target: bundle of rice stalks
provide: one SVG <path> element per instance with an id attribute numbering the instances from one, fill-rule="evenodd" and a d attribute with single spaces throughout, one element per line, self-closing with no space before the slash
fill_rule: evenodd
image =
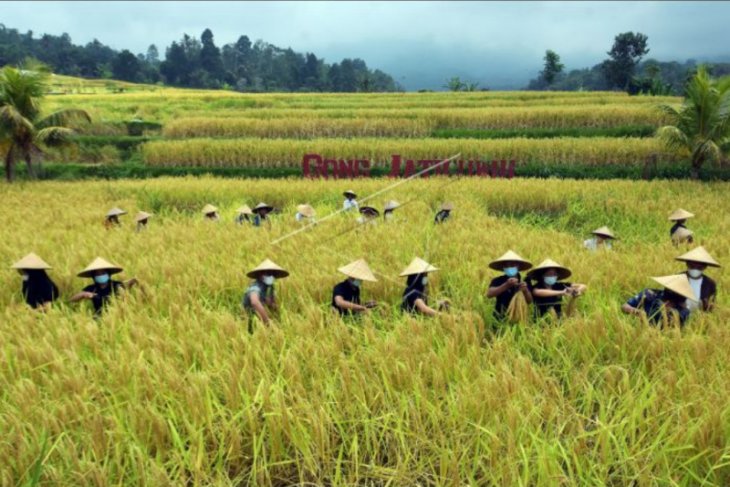
<path id="1" fill-rule="evenodd" d="M 524 324 L 528 322 L 529 318 L 529 307 L 524 295 L 522 292 L 518 292 L 511 300 L 507 310 L 507 318 L 510 323 L 519 324 Z"/>

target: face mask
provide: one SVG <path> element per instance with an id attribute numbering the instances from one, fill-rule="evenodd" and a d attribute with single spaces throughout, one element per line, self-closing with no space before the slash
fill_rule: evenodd
<path id="1" fill-rule="evenodd" d="M 105 284 L 109 282 L 110 276 L 107 274 L 104 274 L 100 275 L 94 276 L 94 281 L 99 284 Z"/>
<path id="2" fill-rule="evenodd" d="M 504 273 L 509 277 L 515 277 L 518 273 L 518 268 L 516 267 L 508 267 L 504 268 Z"/>
<path id="3" fill-rule="evenodd" d="M 689 276 L 694 279 L 697 279 L 701 277 L 703 273 L 703 271 L 699 269 L 689 269 L 688 272 Z"/>
<path id="4" fill-rule="evenodd" d="M 428 284 L 428 277 L 426 276 L 424 276 L 421 281 L 422 285 L 425 286 Z"/>
<path id="5" fill-rule="evenodd" d="M 544 282 L 545 284 L 550 286 L 554 285 L 557 281 L 557 276 L 545 276 L 544 278 Z"/>
<path id="6" fill-rule="evenodd" d="M 362 285 L 361 284 L 362 281 L 358 279 L 354 279 L 351 281 L 354 286 L 358 288 Z"/>
<path id="7" fill-rule="evenodd" d="M 28 275 L 30 274 L 22 274 L 21 279 L 24 281 L 28 281 L 30 276 Z"/>
<path id="8" fill-rule="evenodd" d="M 273 285 L 275 281 L 275 277 L 270 275 L 266 276 L 264 276 L 262 280 L 267 286 L 269 286 Z"/>
<path id="9" fill-rule="evenodd" d="M 385 219 L 388 220 L 392 219 L 393 215 L 391 212 L 387 212 L 389 213 L 385 213 Z"/>

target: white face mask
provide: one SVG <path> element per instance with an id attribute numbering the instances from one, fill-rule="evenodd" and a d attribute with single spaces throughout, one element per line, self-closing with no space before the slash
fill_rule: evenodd
<path id="1" fill-rule="evenodd" d="M 28 281 L 30 276 L 28 276 L 30 275 L 25 273 L 21 275 L 21 279 L 24 281 Z"/>
<path id="2" fill-rule="evenodd" d="M 422 285 L 425 286 L 428 284 L 428 277 L 426 276 L 424 276 L 421 281 Z"/>
<path id="3" fill-rule="evenodd" d="M 271 275 L 266 275 L 268 276 L 264 276 L 262 280 L 265 285 L 269 286 L 273 285 L 275 281 L 275 277 Z"/>
<path id="4" fill-rule="evenodd" d="M 393 216 L 392 212 L 389 212 L 385 213 L 385 218 L 386 220 L 390 220 L 394 217 Z"/>
<path id="5" fill-rule="evenodd" d="M 703 274 L 703 271 L 699 269 L 690 269 L 689 271 L 688 269 L 688 274 L 691 278 L 695 279 L 699 279 Z"/>

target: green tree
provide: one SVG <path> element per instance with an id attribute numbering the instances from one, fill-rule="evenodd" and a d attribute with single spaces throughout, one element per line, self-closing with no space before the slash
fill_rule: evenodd
<path id="1" fill-rule="evenodd" d="M 646 35 L 640 33 L 626 32 L 616 36 L 611 50 L 607 52 L 610 58 L 601 65 L 605 77 L 608 82 L 610 87 L 626 90 L 634 74 L 635 69 L 643 56 L 649 52 L 647 45 L 648 39 Z"/>
<path id="2" fill-rule="evenodd" d="M 116 79 L 133 82 L 139 81 L 141 70 L 141 65 L 138 58 L 128 50 L 122 50 L 112 62 L 112 69 L 113 77 Z"/>
<path id="3" fill-rule="evenodd" d="M 215 45 L 211 29 L 205 29 L 201 36 L 200 63 L 201 68 L 206 71 L 211 81 L 207 82 L 211 85 L 207 87 L 216 87 L 224 77 L 224 71 L 220 48 Z"/>
<path id="4" fill-rule="evenodd" d="M 559 75 L 561 74 L 564 68 L 564 64 L 560 63 L 560 58 L 558 54 L 551 50 L 547 50 L 544 57 L 544 68 L 540 73 L 540 77 L 548 87 L 554 83 Z"/>
<path id="5" fill-rule="evenodd" d="M 698 179 L 700 170 L 705 162 L 717 161 L 730 150 L 730 76 L 715 80 L 709 74 L 705 66 L 700 66 L 685 88 L 685 98 L 681 108 L 677 109 L 669 105 L 663 105 L 661 109 L 673 119 L 674 124 L 662 127 L 658 130 L 657 134 L 669 148 L 689 157 L 691 162 L 691 175 L 693 179 Z"/>
<path id="6" fill-rule="evenodd" d="M 448 80 L 444 86 L 451 91 L 462 91 L 466 86 L 464 82 L 458 77 L 453 77 Z"/>
<path id="7" fill-rule="evenodd" d="M 62 145 L 68 142 L 74 131 L 68 125 L 75 120 L 92 121 L 85 111 L 77 109 L 66 109 L 58 111 L 44 117 L 41 110 L 41 100 L 46 92 L 50 71 L 46 66 L 36 63 L 29 63 L 21 69 L 5 65 L 0 71 L 0 146 L 3 153 L 6 178 L 9 183 L 13 180 L 14 165 L 18 158 L 24 159 L 30 176 L 35 178 L 35 172 L 32 163 L 33 157 L 42 154 L 44 147 Z"/>

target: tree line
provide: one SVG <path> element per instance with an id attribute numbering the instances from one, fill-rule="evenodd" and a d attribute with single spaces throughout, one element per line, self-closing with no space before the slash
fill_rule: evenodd
<path id="1" fill-rule="evenodd" d="M 19 65 L 26 58 L 37 59 L 50 66 L 55 73 L 86 78 L 102 78 L 144 83 L 163 83 L 174 86 L 215 89 L 222 88 L 245 92 L 297 91 L 308 92 L 372 92 L 403 91 L 402 87 L 388 74 L 378 69 L 369 69 L 364 60 L 347 58 L 338 63 L 329 64 L 312 53 L 301 54 L 289 48 L 284 49 L 260 40 L 253 42 L 245 35 L 240 36 L 236 42 L 217 47 L 211 29 L 205 29 L 199 39 L 186 34 L 166 48 L 163 56 L 154 44 L 150 45 L 145 53 L 135 54 L 126 49 L 117 51 L 95 39 L 83 46 L 74 44 L 67 33 L 57 36 L 45 34 L 38 38 L 30 31 L 23 33 L 0 24 L 0 65 Z"/>

